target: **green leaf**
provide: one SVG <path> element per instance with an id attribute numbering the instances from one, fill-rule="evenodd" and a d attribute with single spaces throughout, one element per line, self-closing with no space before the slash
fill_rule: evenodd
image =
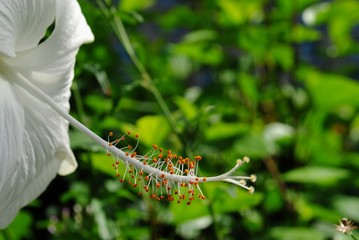
<path id="1" fill-rule="evenodd" d="M 256 192 L 253 194 L 251 194 L 247 191 L 237 186 L 222 185 L 224 183 L 213 183 L 211 187 L 207 187 L 208 192 L 208 196 L 213 202 L 213 206 L 216 213 L 236 212 L 250 209 L 258 205 L 263 200 L 263 196 L 260 192 Z"/>
<path id="2" fill-rule="evenodd" d="M 83 149 L 91 151 L 99 151 L 103 149 L 99 144 L 95 142 L 83 133 L 76 130 L 70 130 L 69 133 L 70 139 L 71 149 Z"/>
<path id="3" fill-rule="evenodd" d="M 314 184 L 330 186 L 330 185 L 334 185 L 340 181 L 350 176 L 350 172 L 347 170 L 337 168 L 333 168 L 316 166 L 306 166 L 308 167 L 297 168 L 293 170 L 289 171 L 284 174 L 284 179 L 289 182 L 303 183 L 308 184 Z"/>
<path id="4" fill-rule="evenodd" d="M 139 138 L 140 142 L 144 144 L 148 147 L 150 147 L 154 144 L 161 145 L 168 136 L 170 132 L 170 128 L 168 123 L 164 116 L 156 115 L 148 115 L 150 116 L 145 116 L 139 119 L 136 123 L 136 125 L 125 123 L 121 125 L 121 130 L 125 132 L 129 131 L 133 133 L 139 134 Z"/>
<path id="5" fill-rule="evenodd" d="M 359 84 L 355 81 L 342 75 L 322 73 L 313 69 L 303 68 L 299 70 L 298 75 L 301 79 L 305 81 L 313 99 L 314 103 L 317 107 L 329 110 L 332 110 L 333 108 L 345 105 L 350 106 L 359 106 Z"/>
<path id="6" fill-rule="evenodd" d="M 90 157 L 92 166 L 93 168 L 102 172 L 110 176 L 114 176 L 117 174 L 112 166 L 112 165 L 114 162 L 114 160 L 112 156 L 107 156 L 105 152 L 101 153 L 90 153 Z M 122 170 L 121 168 L 123 164 L 119 164 L 119 170 L 121 173 L 124 172 L 124 167 Z M 86 157 L 82 157 L 82 159 L 86 159 Z"/>
<path id="7" fill-rule="evenodd" d="M 352 0 L 348 0 L 346 1 L 335 1 L 331 4 L 330 13 L 329 11 L 330 16 L 329 21 L 328 28 L 330 36 L 335 45 L 336 49 L 339 54 L 346 53 L 350 53 L 351 47 L 357 42 L 353 39 L 352 34 L 353 28 L 356 27 L 359 22 L 359 18 L 358 13 L 359 9 L 359 5 L 358 1 Z"/>
<path id="8" fill-rule="evenodd" d="M 10 237 L 9 238 L 9 239 L 18 240 L 22 239 L 27 238 L 30 232 L 31 228 L 32 218 L 31 214 L 25 211 L 20 211 L 13 222 L 6 228 L 6 236 Z"/>
<path id="9" fill-rule="evenodd" d="M 262 134 L 260 133 L 252 133 L 250 134 L 243 136 L 245 137 L 239 139 L 234 143 L 233 147 L 238 155 L 241 156 L 249 156 L 252 158 L 262 158 L 266 157 L 271 154 L 271 150 L 265 141 Z"/>
<path id="10" fill-rule="evenodd" d="M 212 30 L 201 29 L 201 30 L 191 32 L 187 34 L 186 35 L 183 39 L 183 42 L 192 43 L 201 42 L 206 41 L 213 40 L 217 39 L 217 32 Z"/>
<path id="11" fill-rule="evenodd" d="M 112 91 L 109 79 L 105 70 L 103 70 L 100 64 L 86 64 L 82 67 L 93 74 L 101 87 L 102 91 L 104 95 L 109 96 L 112 94 Z M 106 61 L 110 61 L 108 57 L 109 52 L 108 54 L 106 47 L 104 46 L 100 46 L 95 48 L 94 52 L 95 58 L 98 58 L 100 62 Z"/>
<path id="12" fill-rule="evenodd" d="M 207 128 L 205 132 L 205 138 L 209 141 L 220 141 L 220 140 L 238 136 L 239 135 L 247 132 L 248 130 L 248 125 L 240 123 L 231 123 L 219 122 L 217 123 L 212 125 Z"/>
<path id="13" fill-rule="evenodd" d="M 322 240 L 326 239 L 324 234 L 321 232 L 313 229 L 301 227 L 295 227 L 291 226 L 293 227 L 276 227 L 271 229 L 269 235 L 270 233 L 270 236 L 277 240 L 289 240 L 287 239 L 294 240 L 307 240 L 309 239 Z"/>
<path id="14" fill-rule="evenodd" d="M 140 136 L 140 141 L 147 145 L 147 146 L 151 146 L 154 144 L 162 144 L 167 137 L 170 132 L 170 128 L 168 123 L 166 119 L 162 116 L 159 116 L 155 115 L 153 116 L 145 116 L 139 119 L 136 123 L 136 127 Z"/>
<path id="15" fill-rule="evenodd" d="M 259 1 L 247 1 L 227 0 L 222 0 L 217 2 L 221 10 L 221 15 L 219 15 L 221 22 L 227 25 L 237 25 L 242 24 L 248 21 L 256 22 L 260 22 L 263 17 L 263 11 Z"/>
<path id="16" fill-rule="evenodd" d="M 107 98 L 102 97 L 104 96 L 94 95 L 88 95 L 87 97 L 86 95 L 85 102 L 88 107 L 89 107 L 98 114 L 103 114 L 108 113 L 111 109 L 113 105 L 112 100 Z"/>
<path id="17" fill-rule="evenodd" d="M 91 203 L 91 208 L 93 212 L 95 219 L 96 225 L 97 223 L 98 232 L 100 239 L 112 239 L 115 237 L 113 236 L 115 232 L 110 230 L 110 219 L 106 218 L 105 212 L 104 212 L 102 204 L 100 200 L 94 199 L 93 199 Z"/>
<path id="18" fill-rule="evenodd" d="M 135 0 L 137 1 L 129 0 L 121 0 L 119 7 L 120 7 L 120 10 L 130 12 L 141 10 L 148 8 L 154 4 L 155 2 L 155 0 Z"/>
<path id="19" fill-rule="evenodd" d="M 201 231 L 202 230 L 208 228 L 212 223 L 212 218 L 209 216 L 202 216 L 204 217 L 197 218 L 178 225 L 176 229 L 177 232 L 185 239 L 195 239 L 200 235 Z"/>
<path id="20" fill-rule="evenodd" d="M 209 215 L 209 209 L 207 204 L 206 201 L 202 201 L 202 200 L 197 199 L 193 201 L 192 201 L 191 205 L 187 206 L 185 201 L 184 201 L 179 204 L 175 201 L 170 203 L 170 210 L 172 214 L 172 222 L 176 224 L 179 224 L 184 223 L 188 221 L 196 219 Z"/>
<path id="21" fill-rule="evenodd" d="M 178 96 L 176 97 L 175 97 L 174 101 L 176 104 L 180 109 L 184 116 L 190 121 L 194 119 L 198 116 L 199 111 L 197 107 L 192 102 L 185 98 Z"/>
<path id="22" fill-rule="evenodd" d="M 350 219 L 357 221 L 359 221 L 359 197 L 347 196 L 338 196 L 334 198 L 333 202 L 334 208 L 338 210 L 342 215 Z"/>
<path id="23" fill-rule="evenodd" d="M 291 37 L 292 41 L 299 43 L 312 41 L 316 41 L 320 39 L 321 37 L 321 33 L 318 31 L 314 29 L 310 28 L 300 25 L 295 25 L 291 32 Z"/>
<path id="24" fill-rule="evenodd" d="M 294 61 L 294 54 L 292 46 L 280 44 L 282 45 L 273 46 L 271 50 L 270 48 L 270 53 L 276 63 L 285 70 L 287 71 L 291 69 L 293 67 Z"/>

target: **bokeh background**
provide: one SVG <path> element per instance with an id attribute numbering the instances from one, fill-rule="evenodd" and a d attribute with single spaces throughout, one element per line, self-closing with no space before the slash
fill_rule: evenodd
<path id="1" fill-rule="evenodd" d="M 258 179 L 254 195 L 228 183 L 208 183 L 201 186 L 207 197 L 204 201 L 196 200 L 190 205 L 155 201 L 146 196 L 138 197 L 137 190 L 125 183 L 119 183 L 105 151 L 81 133 L 70 128 L 71 145 L 79 163 L 79 169 L 72 175 L 56 178 L 39 198 L 23 209 L 16 219 L 6 230 L 0 231 L 0 239 L 247 239 L 299 240 L 352 239 L 334 230 L 342 216 L 359 222 L 359 34 L 359 0 L 334 0 L 330 1 L 308 0 L 141 0 L 101 1 L 79 0 L 84 14 L 95 35 L 95 42 L 81 48 L 78 57 L 71 101 L 71 114 L 105 139 L 110 130 L 118 137 L 129 130 L 140 135 L 139 152 L 145 152 L 154 144 L 185 156 L 201 155 L 200 174 L 204 176 L 218 175 L 233 167 L 237 158 L 249 155 L 251 162 L 237 171 L 241 175 L 257 174 Z"/>

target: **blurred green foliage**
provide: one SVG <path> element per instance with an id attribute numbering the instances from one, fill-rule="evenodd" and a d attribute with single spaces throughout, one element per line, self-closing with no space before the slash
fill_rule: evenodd
<path id="1" fill-rule="evenodd" d="M 105 16 L 94 1 L 80 0 L 83 12 L 96 37 L 95 42 L 81 48 L 78 57 L 72 102 L 72 114 L 105 139 L 110 130 L 119 136 L 128 130 L 140 134 L 140 151 L 145 151 L 155 144 L 182 155 L 202 154 L 200 175 L 218 175 L 231 168 L 237 158 L 247 155 L 252 159 L 251 163 L 240 169 L 244 174 L 257 173 L 256 193 L 251 195 L 243 190 L 225 183 L 209 183 L 202 186 L 207 197 L 206 201 L 195 201 L 189 206 L 151 200 L 148 196 L 138 197 L 137 191 L 116 181 L 113 170 L 104 150 L 76 131 L 70 130 L 72 146 L 79 163 L 79 170 L 70 176 L 57 178 L 40 198 L 21 212 L 9 228 L 0 233 L 0 239 L 273 239 L 299 240 L 304 239 L 351 239 L 336 232 L 333 225 L 343 216 L 359 222 L 359 83 L 358 61 L 359 57 L 359 2 L 355 0 L 318 1 L 314 0 L 201 0 L 195 1 L 165 0 L 122 0 L 116 3 L 109 0 L 105 2 L 123 22 L 133 48 L 140 62 L 148 72 L 170 112 L 170 117 L 163 111 L 152 89 L 148 87 L 143 75 L 132 61 L 117 34 L 113 19 Z M 175 121 L 175 130 L 171 123 L 169 117 Z"/>

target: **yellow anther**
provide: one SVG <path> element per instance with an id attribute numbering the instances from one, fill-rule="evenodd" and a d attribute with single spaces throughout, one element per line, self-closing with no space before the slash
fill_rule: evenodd
<path id="1" fill-rule="evenodd" d="M 252 182 L 256 182 L 257 178 L 258 177 L 254 174 L 250 175 L 250 177 Z"/>
<path id="2" fill-rule="evenodd" d="M 244 187 L 246 185 L 246 181 L 243 179 L 242 178 L 239 182 L 239 184 L 243 185 Z"/>
<path id="3" fill-rule="evenodd" d="M 255 189 L 253 186 L 251 186 L 248 188 L 248 192 L 252 194 L 254 193 Z"/>

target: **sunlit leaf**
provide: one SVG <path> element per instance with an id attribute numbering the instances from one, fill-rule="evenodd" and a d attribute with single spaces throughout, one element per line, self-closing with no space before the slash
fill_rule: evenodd
<path id="1" fill-rule="evenodd" d="M 359 100 L 358 96 L 359 92 L 359 84 L 353 80 L 344 76 L 340 75 L 324 73 L 311 69 L 303 69 L 298 72 L 299 76 L 307 85 L 316 106 L 322 108 L 329 110 L 339 106 L 345 105 L 354 106 L 359 106 Z"/>
<path id="2" fill-rule="evenodd" d="M 31 227 L 32 218 L 31 214 L 25 211 L 22 211 L 17 215 L 15 219 L 9 226 L 5 231 L 6 231 L 6 235 L 9 239 L 20 240 L 25 238 L 28 237 Z"/>
<path id="3" fill-rule="evenodd" d="M 294 240 L 306 240 L 311 239 L 322 240 L 326 239 L 325 235 L 319 231 L 310 228 L 298 227 L 290 226 L 292 227 L 276 227 L 271 229 L 270 234 L 274 239 L 279 240 L 289 240 L 287 239 Z"/>
<path id="4" fill-rule="evenodd" d="M 98 113 L 99 114 L 103 114 L 109 112 L 109 111 L 112 107 L 112 105 L 113 105 L 111 100 L 99 95 L 88 95 L 87 97 L 86 95 L 85 101 L 86 105 L 94 111 Z"/>
<path id="5" fill-rule="evenodd" d="M 112 166 L 113 163 L 116 158 L 114 155 L 114 160 L 112 156 L 107 156 L 105 152 L 105 151 L 102 153 L 93 153 L 89 154 L 92 167 L 97 170 L 102 172 L 110 176 L 116 177 L 116 172 Z M 124 168 L 121 168 L 121 166 L 119 166 L 121 173 L 124 172 Z"/>
<path id="6" fill-rule="evenodd" d="M 269 147 L 265 141 L 265 140 L 263 135 L 259 133 L 253 133 L 249 134 L 244 136 L 245 137 L 240 138 L 234 143 L 233 147 L 235 151 L 240 156 L 251 156 L 251 158 L 263 158 L 269 156 L 271 153 L 270 145 Z"/>
<path id="7" fill-rule="evenodd" d="M 259 204 L 263 200 L 263 196 L 260 192 L 256 192 L 253 194 L 248 193 L 247 191 L 243 191 L 243 189 L 229 187 L 229 188 L 219 185 L 214 187 L 211 186 L 209 193 L 209 197 L 214 200 L 214 208 L 217 213 L 236 212 L 250 209 Z"/>
<path id="8" fill-rule="evenodd" d="M 248 131 L 248 127 L 246 124 L 238 123 L 231 123 L 219 122 L 208 127 L 205 132 L 205 136 L 207 140 L 212 141 L 220 140 L 232 137 L 235 137 Z"/>
<path id="9" fill-rule="evenodd" d="M 334 198 L 333 204 L 336 209 L 343 215 L 341 216 L 345 216 L 350 219 L 357 221 L 359 221 L 359 197 L 347 196 L 343 196 L 338 196 Z"/>
<path id="10" fill-rule="evenodd" d="M 350 172 L 347 170 L 337 168 L 333 168 L 316 166 L 307 166 L 305 167 L 298 168 L 289 171 L 284 174 L 284 179 L 289 182 L 303 183 L 307 184 L 330 185 L 335 184 L 339 184 L 340 180 L 342 180 L 350 176 Z"/>
<path id="11" fill-rule="evenodd" d="M 140 0 L 136 1 L 128 0 L 122 0 L 119 6 L 122 11 L 126 11 L 129 12 L 141 10 L 147 8 L 151 6 L 155 3 L 155 0 Z"/>
<path id="12" fill-rule="evenodd" d="M 170 210 L 172 214 L 172 222 L 176 224 L 184 223 L 188 221 L 200 218 L 209 215 L 209 211 L 208 206 L 205 201 L 202 201 L 198 199 L 197 199 L 190 204 L 192 205 L 187 206 L 185 201 L 180 204 L 173 202 L 170 203 Z"/>
<path id="13" fill-rule="evenodd" d="M 151 146 L 154 144 L 160 144 L 165 140 L 169 133 L 170 129 L 170 128 L 166 119 L 162 116 L 146 116 L 141 118 L 136 122 L 136 126 L 138 130 L 138 133 L 140 133 L 140 141 L 147 145 L 147 146 Z"/>
<path id="14" fill-rule="evenodd" d="M 174 101 L 180 109 L 181 111 L 188 120 L 192 120 L 197 117 L 197 116 L 199 113 L 199 111 L 197 107 L 191 102 L 185 98 L 180 97 L 176 97 Z"/>

